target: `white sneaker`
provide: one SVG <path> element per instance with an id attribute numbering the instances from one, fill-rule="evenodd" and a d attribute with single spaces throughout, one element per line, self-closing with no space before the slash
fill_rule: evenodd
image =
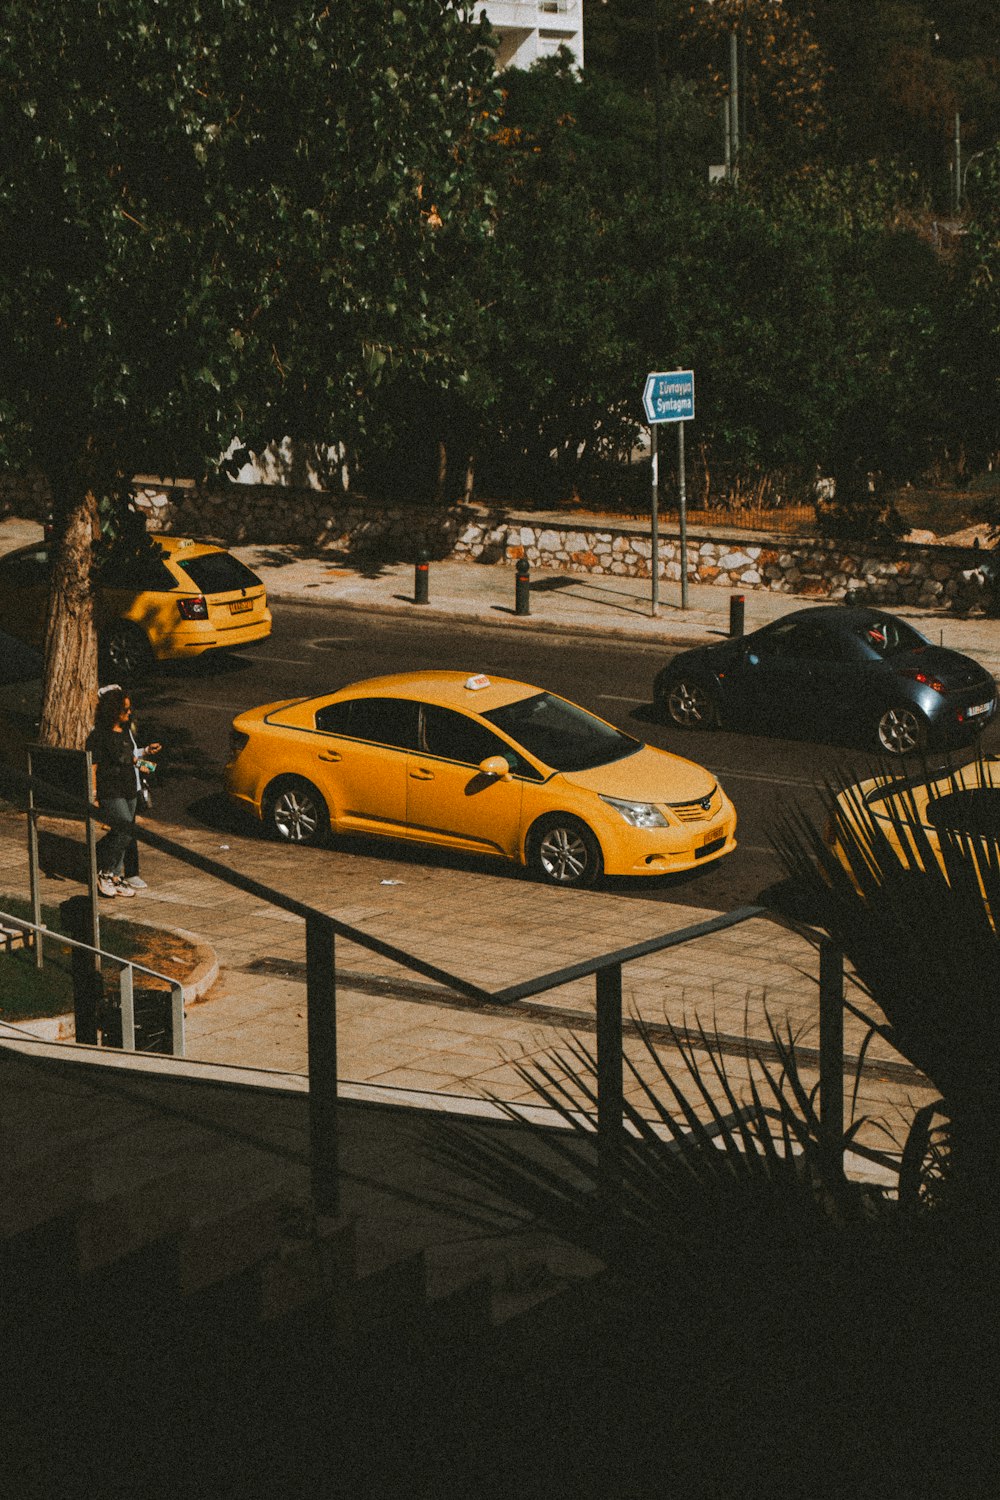
<path id="1" fill-rule="evenodd" d="M 121 876 L 114 876 L 113 878 L 115 889 L 115 894 L 124 897 L 135 897 L 137 893 Z"/>
<path id="2" fill-rule="evenodd" d="M 143 890 L 148 888 L 147 883 L 138 875 L 125 878 L 125 884 L 136 890 Z"/>
<path id="3" fill-rule="evenodd" d="M 119 894 L 118 888 L 112 875 L 105 873 L 99 873 L 97 883 L 100 894 L 106 897 L 114 897 Z"/>

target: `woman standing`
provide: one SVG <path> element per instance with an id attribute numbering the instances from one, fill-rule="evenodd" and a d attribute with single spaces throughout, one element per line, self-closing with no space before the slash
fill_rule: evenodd
<path id="1" fill-rule="evenodd" d="M 88 742 L 94 764 L 95 778 L 95 801 L 113 825 L 97 845 L 98 867 L 98 888 L 101 894 L 108 897 L 136 895 L 135 889 L 124 879 L 124 857 L 131 841 L 141 780 L 136 761 L 136 744 L 130 731 L 132 706 L 129 696 L 117 685 L 102 692 L 99 698 L 94 729 Z M 160 746 L 151 744 L 147 749 L 154 753 Z"/>

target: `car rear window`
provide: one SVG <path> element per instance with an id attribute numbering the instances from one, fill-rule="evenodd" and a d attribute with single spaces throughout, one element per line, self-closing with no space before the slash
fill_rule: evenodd
<path id="1" fill-rule="evenodd" d="M 205 595 L 232 592 L 261 586 L 261 579 L 240 561 L 229 553 L 219 552 L 184 558 L 175 555 L 174 560 L 177 565 L 192 581 L 199 592 Z"/>

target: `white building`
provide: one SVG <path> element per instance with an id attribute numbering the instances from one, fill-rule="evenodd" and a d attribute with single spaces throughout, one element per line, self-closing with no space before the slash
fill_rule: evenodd
<path id="1" fill-rule="evenodd" d="M 493 29 L 498 33 L 497 66 L 499 71 L 511 66 L 527 69 L 536 61 L 556 53 L 564 44 L 573 55 L 577 68 L 582 68 L 584 60 L 583 21 L 583 0 L 489 0 L 485 5 L 476 7 L 476 14 L 484 11 Z"/>

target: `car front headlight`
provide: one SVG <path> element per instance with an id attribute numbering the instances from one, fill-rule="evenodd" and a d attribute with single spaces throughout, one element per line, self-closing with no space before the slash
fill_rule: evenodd
<path id="1" fill-rule="evenodd" d="M 667 820 L 655 804 L 629 801 L 602 795 L 600 800 L 616 810 L 627 824 L 637 828 L 657 828 L 669 826 Z"/>

